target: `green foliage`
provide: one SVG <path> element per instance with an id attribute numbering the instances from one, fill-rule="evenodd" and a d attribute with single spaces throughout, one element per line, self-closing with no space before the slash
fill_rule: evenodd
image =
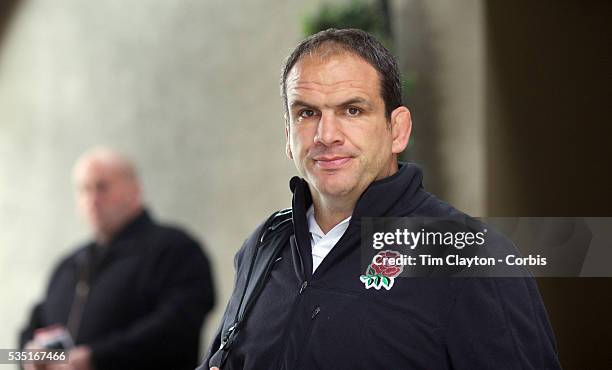
<path id="1" fill-rule="evenodd" d="M 343 3 L 324 3 L 316 13 L 306 18 L 303 23 L 303 29 L 306 36 L 310 35 L 329 28 L 357 28 L 366 31 L 381 41 L 385 46 L 391 50 L 393 45 L 391 39 L 388 29 L 388 20 L 383 9 L 382 2 L 377 1 L 359 0 L 353 0 Z"/>

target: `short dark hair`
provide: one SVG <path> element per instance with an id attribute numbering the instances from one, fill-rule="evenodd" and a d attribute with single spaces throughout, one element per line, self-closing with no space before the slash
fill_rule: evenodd
<path id="1" fill-rule="evenodd" d="M 304 55 L 313 53 L 325 46 L 337 46 L 345 51 L 356 54 L 377 70 L 380 80 L 380 92 L 385 105 L 385 112 L 388 120 L 393 110 L 402 105 L 402 95 L 399 70 L 395 57 L 376 39 L 366 32 L 358 29 L 338 29 L 330 28 L 310 36 L 302 41 L 290 54 L 283 65 L 280 86 L 284 104 L 285 113 L 289 116 L 286 86 L 286 79 L 292 68 Z"/>

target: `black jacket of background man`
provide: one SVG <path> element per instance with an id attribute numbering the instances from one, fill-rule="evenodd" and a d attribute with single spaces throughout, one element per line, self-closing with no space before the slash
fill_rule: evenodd
<path id="1" fill-rule="evenodd" d="M 140 215 L 126 226 L 107 246 L 101 247 L 93 243 L 87 244 L 63 260 L 53 273 L 44 301 L 34 308 L 30 321 L 21 336 L 21 347 L 33 336 L 34 329 L 55 324 L 67 325 L 77 281 L 85 265 L 89 272 L 89 294 L 82 308 L 82 316 L 75 340 L 76 344 L 91 345 L 94 365 L 97 370 L 111 370 L 156 369 L 173 370 L 192 369 L 197 364 L 200 332 L 206 313 L 210 311 L 214 303 L 214 291 L 209 263 L 198 243 L 181 230 L 156 224 L 144 210 Z"/>
<path id="2" fill-rule="evenodd" d="M 415 165 L 402 164 L 396 174 L 371 184 L 358 201 L 347 230 L 313 274 L 310 240 L 306 216 L 311 198 L 306 182 L 298 178 L 292 179 L 293 203 L 292 207 L 293 227 L 287 227 L 278 233 L 290 233 L 287 237 L 270 238 L 271 243 L 285 243 L 278 260 L 274 263 L 269 279 L 231 345 L 223 370 L 251 370 L 268 369 L 281 370 L 436 369 L 476 370 L 481 369 L 559 369 L 554 338 L 546 313 L 533 278 L 397 278 L 392 289 L 366 289 L 358 277 L 365 272 L 360 267 L 360 221 L 362 217 L 424 216 L 447 217 L 461 213 L 422 189 L 422 173 Z M 233 323 L 250 261 L 245 260 L 260 238 L 262 231 L 261 225 L 245 243 L 236 256 L 236 288 L 228 304 L 221 327 L 200 370 L 218 363 L 218 349 L 225 334 Z"/>

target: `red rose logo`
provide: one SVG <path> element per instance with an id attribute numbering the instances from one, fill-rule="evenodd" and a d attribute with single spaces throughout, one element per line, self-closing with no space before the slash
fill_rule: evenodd
<path id="1" fill-rule="evenodd" d="M 395 279 L 403 270 L 403 264 L 393 264 L 394 260 L 399 257 L 401 262 L 402 255 L 398 252 L 394 251 L 380 251 L 373 259 L 371 264 L 368 267 L 366 274 L 360 276 L 360 280 L 365 284 L 366 289 L 373 288 L 379 291 L 381 287 L 390 290 L 394 284 Z"/>
<path id="2" fill-rule="evenodd" d="M 396 258 L 401 256 L 399 252 L 393 251 L 386 251 L 382 252 L 379 252 L 373 261 L 371 266 L 374 270 L 376 274 L 380 274 L 389 277 L 397 277 L 403 270 L 403 266 L 399 265 L 390 265 L 388 260 Z"/>

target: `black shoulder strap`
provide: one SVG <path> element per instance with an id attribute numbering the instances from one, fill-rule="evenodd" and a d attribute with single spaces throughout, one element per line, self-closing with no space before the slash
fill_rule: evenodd
<path id="1" fill-rule="evenodd" d="M 270 216 L 263 226 L 255 247 L 252 252 L 245 261 L 250 261 L 250 264 L 247 276 L 233 324 L 228 327 L 222 334 L 220 347 L 217 351 L 211 358 L 209 364 L 217 366 L 221 369 L 225 362 L 231 348 L 248 316 L 249 312 L 257 298 L 263 289 L 267 281 L 273 265 L 281 251 L 288 243 L 290 232 L 288 232 L 288 226 L 292 225 L 292 210 L 289 208 L 277 212 Z"/>

